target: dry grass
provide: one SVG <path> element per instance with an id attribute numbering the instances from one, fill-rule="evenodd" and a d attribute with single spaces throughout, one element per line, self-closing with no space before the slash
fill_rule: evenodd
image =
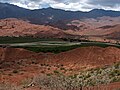
<path id="1" fill-rule="evenodd" d="M 0 90 L 23 90 L 21 87 L 17 86 L 7 83 L 0 83 Z"/>

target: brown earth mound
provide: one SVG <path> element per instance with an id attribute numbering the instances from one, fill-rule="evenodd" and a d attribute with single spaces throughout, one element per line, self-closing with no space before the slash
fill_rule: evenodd
<path id="1" fill-rule="evenodd" d="M 120 25 L 118 25 L 108 30 L 111 32 L 104 36 L 107 38 L 120 40 L 118 39 L 120 39 L 120 28 L 119 30 L 120 26 Z"/>
<path id="2" fill-rule="evenodd" d="M 31 60 L 35 60 L 38 59 L 43 58 L 43 57 L 42 53 L 37 53 L 29 51 L 24 49 L 18 48 L 0 48 L 0 57 L 1 61 L 0 59 L 1 65 L 0 64 L 1 68 L 3 67 L 8 68 L 12 67 L 17 68 L 14 66 L 18 66 L 17 63 L 24 62 L 29 63 L 33 61 Z M 7 65 L 4 64 L 7 63 Z"/>
<path id="3" fill-rule="evenodd" d="M 69 34 L 67 34 L 61 30 L 60 29 L 49 26 L 39 25 L 31 24 L 27 21 L 25 21 L 13 18 L 7 18 L 9 19 L 4 19 L 0 20 L 0 36 L 34 36 L 44 38 L 42 37 L 47 38 L 47 37 L 52 38 L 59 38 L 64 37 L 68 35 L 69 37 Z"/>
<path id="4" fill-rule="evenodd" d="M 59 64 L 60 63 L 65 64 L 65 65 L 70 67 L 73 68 L 79 68 L 79 70 L 81 66 L 81 68 L 84 67 L 88 68 L 89 66 L 91 67 L 95 67 L 99 66 L 112 64 L 114 62 L 120 61 L 120 50 L 118 48 L 110 47 L 105 48 L 97 47 L 85 47 L 76 49 L 66 52 L 64 52 L 56 55 L 52 55 L 50 58 L 52 64 L 53 63 L 55 62 Z"/>
<path id="5" fill-rule="evenodd" d="M 119 35 L 120 31 L 119 29 L 120 27 L 119 23 L 120 21 L 120 17 L 113 18 L 109 17 L 100 17 L 102 18 L 92 19 L 93 18 L 89 19 L 77 20 L 73 20 L 73 21 L 67 24 L 69 28 L 71 25 L 78 28 L 79 29 L 75 30 L 72 28 L 71 28 L 67 30 L 63 30 L 53 27 L 52 27 L 48 25 L 40 25 L 30 24 L 29 21 L 25 21 L 18 19 L 13 18 L 3 19 L 0 20 L 0 36 L 17 36 L 15 37 L 22 36 L 30 36 L 44 38 L 74 38 L 93 41 L 110 42 L 115 43 L 117 42 L 117 44 L 119 39 L 120 39 Z M 116 41 L 111 41 L 111 40 L 115 40 Z M 83 37 L 83 38 L 81 37 L 82 35 Z M 63 26 L 64 28 L 64 25 Z M 117 38 L 117 41 L 116 40 Z"/>
<path id="6" fill-rule="evenodd" d="M 56 73 L 53 71 L 58 71 L 64 73 L 65 75 L 78 73 L 79 71 L 84 70 L 90 69 L 92 68 L 101 67 L 106 65 L 110 65 L 114 63 L 115 62 L 119 62 L 120 60 L 120 49 L 112 47 L 103 48 L 93 46 L 95 47 L 87 47 L 79 48 L 65 52 L 59 53 L 59 54 L 41 53 L 37 53 L 22 49 L 18 48 L 17 49 L 13 48 L 0 48 L 0 81 L 5 81 L 15 83 L 20 83 L 23 79 L 33 77 L 36 75 L 43 74 Z"/>
<path id="7" fill-rule="evenodd" d="M 40 63 L 58 64 L 64 64 L 66 66 L 73 67 L 77 68 L 75 67 L 92 66 L 96 66 L 94 67 L 99 66 L 108 65 L 118 61 L 120 61 L 120 50 L 118 48 L 112 47 L 103 48 L 94 46 L 90 46 L 92 47 L 85 47 L 79 48 L 65 52 L 64 52 L 57 54 L 41 53 L 37 53 L 22 49 L 18 48 L 14 49 L 16 48 L 0 48 L 0 58 L 2 62 L 6 61 L 10 62 L 13 61 L 15 62 L 21 60 L 25 60 L 25 58 L 28 62 L 32 60 L 35 60 Z"/>
<path id="8" fill-rule="evenodd" d="M 67 33 L 75 35 L 81 35 L 85 36 L 83 35 L 90 37 L 96 37 L 94 38 L 87 38 L 90 40 L 96 41 L 100 41 L 104 42 L 105 39 L 108 39 L 109 41 L 106 42 L 109 42 L 110 41 L 110 39 L 114 40 L 118 39 L 116 40 L 120 40 L 120 28 L 119 30 L 120 26 L 120 17 L 98 17 L 100 18 L 93 19 L 93 18 L 78 20 L 73 20 L 72 22 L 68 23 L 68 26 L 74 25 L 75 26 L 79 29 L 75 30 L 72 29 L 66 30 Z M 101 40 L 98 40 L 99 39 Z"/>

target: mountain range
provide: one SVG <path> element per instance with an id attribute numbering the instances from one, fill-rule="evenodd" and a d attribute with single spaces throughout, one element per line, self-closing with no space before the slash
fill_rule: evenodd
<path id="1" fill-rule="evenodd" d="M 18 6 L 6 3 L 0 3 L 0 19 L 9 18 L 17 18 L 26 19 L 30 21 L 32 22 L 30 23 L 38 24 L 42 24 L 55 23 L 59 21 L 66 21 L 78 19 L 89 18 L 95 18 L 105 16 L 116 17 L 120 16 L 120 12 L 118 11 L 105 10 L 101 9 L 95 9 L 88 12 L 76 11 L 65 11 L 65 10 L 50 8 L 52 7 L 47 8 L 32 10 L 27 9 L 19 7 Z"/>

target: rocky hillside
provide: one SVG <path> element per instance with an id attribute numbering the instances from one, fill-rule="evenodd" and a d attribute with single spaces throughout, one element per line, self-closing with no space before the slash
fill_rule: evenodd
<path id="1" fill-rule="evenodd" d="M 96 87 L 90 87 L 96 85 L 107 84 L 115 82 L 119 82 L 120 78 L 120 71 L 119 73 L 120 64 L 117 62 L 120 62 L 120 49 L 112 47 L 103 48 L 97 47 L 83 47 L 85 48 L 80 48 L 65 52 L 57 54 L 47 53 L 35 53 L 24 49 L 16 48 L 0 48 L 0 87 L 2 84 L 2 90 L 6 87 L 12 88 L 16 88 L 13 85 L 15 84 L 20 85 L 19 89 L 22 88 L 22 90 L 24 90 L 23 87 L 29 90 L 29 88 L 34 88 L 31 90 L 42 90 L 39 88 L 48 88 L 44 90 L 51 88 L 51 89 L 56 88 L 54 89 L 61 88 L 63 90 L 66 88 L 70 88 L 69 90 L 73 90 L 71 88 L 79 88 L 83 87 L 90 86 L 89 88 L 98 88 Z M 119 84 L 115 83 L 117 84 L 111 84 L 107 87 L 116 88 L 114 89 L 119 88 Z M 104 85 L 102 86 L 97 86 L 101 88 L 106 88 Z M 9 83 L 11 84 L 12 82 L 12 85 L 9 85 Z M 63 83 L 65 84 L 61 84 L 61 82 Z M 51 83 L 52 80 L 52 85 Z"/>
<path id="2" fill-rule="evenodd" d="M 72 50 L 66 52 L 58 53 L 60 54 L 44 53 L 37 53 L 22 49 L 12 48 L 0 48 L 0 52 L 1 66 L 2 66 L 1 68 L 7 67 L 11 67 L 15 65 L 16 65 L 17 62 L 23 63 L 24 61 L 24 59 L 26 63 L 31 63 L 32 65 L 32 61 L 30 60 L 34 60 L 34 63 L 49 64 L 51 67 L 53 64 L 53 63 L 59 66 L 60 65 L 64 65 L 66 69 L 73 69 L 77 71 L 77 70 L 86 69 L 97 67 L 101 67 L 101 66 L 113 64 L 115 62 L 116 62 L 120 61 L 120 50 L 118 48 L 112 47 L 103 48 L 99 47 L 92 46 L 90 47 L 84 47 Z M 7 62 L 8 63 L 12 63 L 12 64 L 7 65 L 9 66 L 3 65 Z M 27 59 L 28 61 L 28 62 L 26 61 Z M 21 61 L 22 59 L 23 61 Z M 13 63 L 11 62 L 15 62 Z"/>
<path id="3" fill-rule="evenodd" d="M 68 36 L 70 35 L 57 28 L 52 27 L 50 26 L 40 25 L 30 24 L 29 21 L 25 21 L 18 19 L 12 18 L 8 18 L 10 19 L 1 19 L 0 22 L 0 36 L 12 36 L 10 37 L 14 36 L 18 37 L 19 36 L 34 36 L 32 37 L 36 36 L 35 37 L 45 38 L 49 37 L 47 38 L 59 38 L 64 37 L 68 35 Z"/>

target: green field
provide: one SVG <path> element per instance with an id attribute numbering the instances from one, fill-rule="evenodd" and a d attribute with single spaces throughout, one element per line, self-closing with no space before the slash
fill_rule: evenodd
<path id="1" fill-rule="evenodd" d="M 32 42 L 45 41 L 50 41 L 59 40 L 60 41 L 62 39 L 54 39 L 48 38 L 50 39 L 46 38 L 41 38 L 27 37 L 9 37 L 5 36 L 7 37 L 0 37 L 0 44 L 5 44 L 18 43 L 28 43 Z"/>
<path id="2" fill-rule="evenodd" d="M 61 39 L 43 39 L 39 38 L 27 37 L 0 37 L 0 45 L 8 45 L 15 48 L 22 48 L 35 52 L 42 52 L 46 53 L 47 52 L 58 53 L 63 52 L 77 48 L 82 47 L 96 46 L 103 47 L 113 46 L 114 47 L 120 48 L 120 45 L 107 43 L 95 42 L 76 42 L 64 41 Z"/>
<path id="3" fill-rule="evenodd" d="M 83 47 L 95 46 L 104 47 L 104 48 L 110 46 L 111 46 L 115 47 L 120 48 L 120 46 L 116 46 L 103 44 L 92 44 L 94 43 L 90 44 L 92 43 L 87 44 L 89 43 L 85 43 L 83 44 L 76 45 L 64 46 L 38 46 L 40 47 L 36 46 L 38 47 L 34 46 L 14 46 L 17 48 L 22 48 L 35 52 L 42 52 L 46 53 L 47 52 L 58 53 L 68 51 L 76 48 Z"/>

